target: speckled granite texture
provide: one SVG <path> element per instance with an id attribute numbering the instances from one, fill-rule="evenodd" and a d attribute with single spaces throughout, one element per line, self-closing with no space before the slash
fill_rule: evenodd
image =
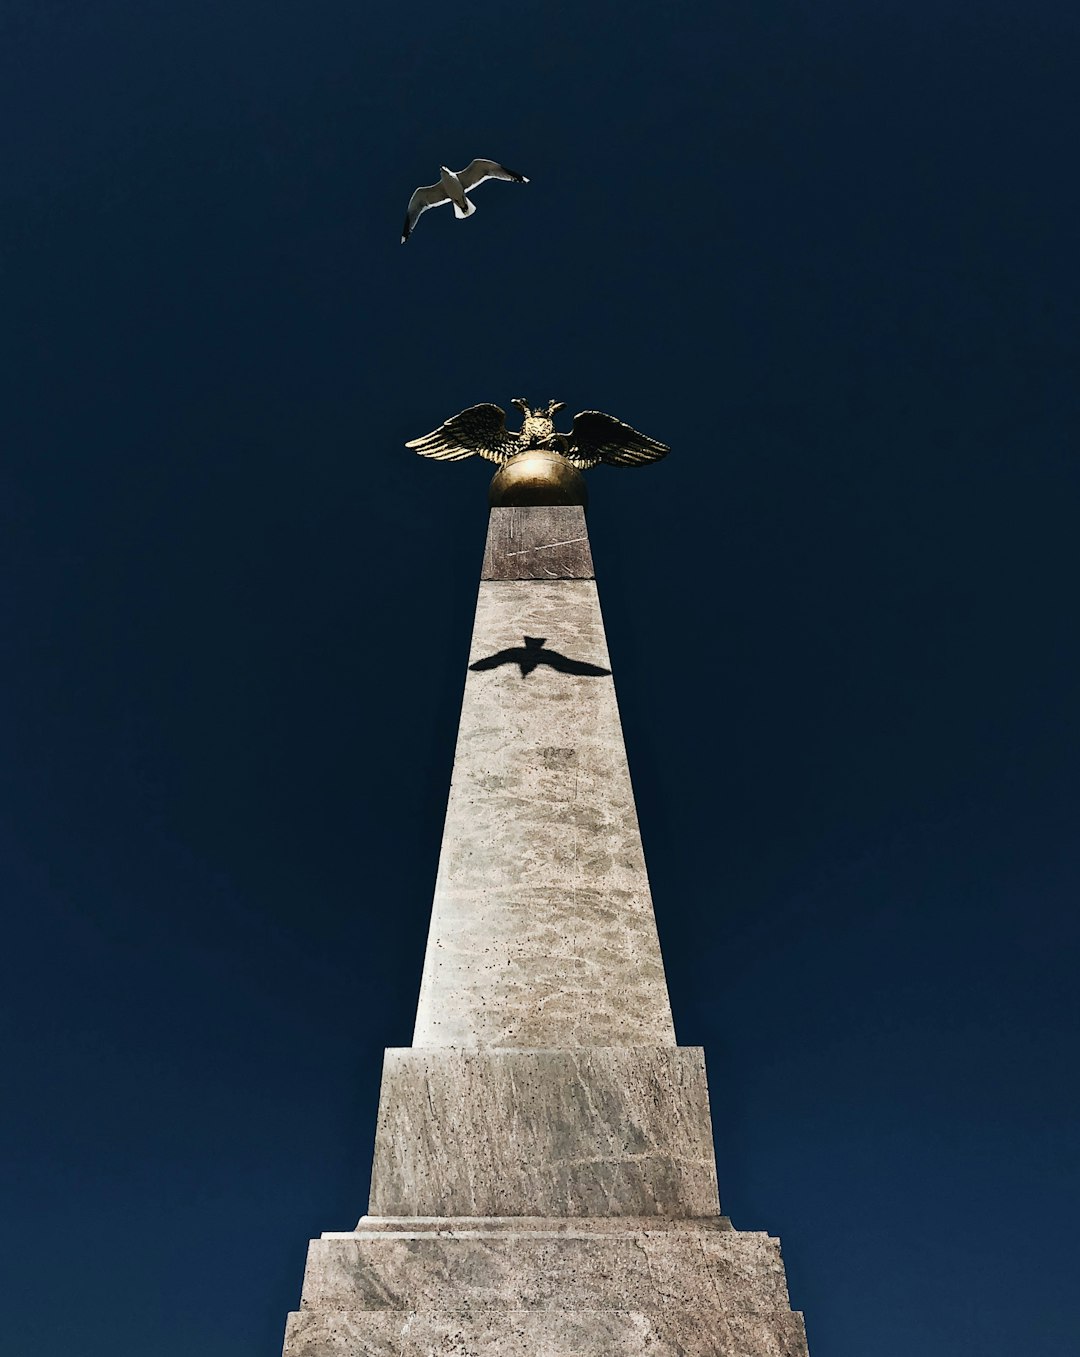
<path id="1" fill-rule="evenodd" d="M 735 1230 L 720 1212 L 703 1052 L 677 1047 L 582 509 L 492 510 L 413 1045 L 386 1051 L 369 1209 L 355 1231 L 327 1234 L 310 1245 L 300 1309 L 288 1319 L 283 1357 L 808 1357 L 802 1316 L 791 1311 L 777 1239 Z"/>

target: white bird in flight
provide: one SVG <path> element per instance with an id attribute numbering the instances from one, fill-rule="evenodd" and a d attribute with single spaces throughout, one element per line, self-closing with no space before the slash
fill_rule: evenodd
<path id="1" fill-rule="evenodd" d="M 466 194 L 488 179 L 499 179 L 519 183 L 529 183 L 527 178 L 491 160 L 474 159 L 464 170 L 456 172 L 440 165 L 440 180 L 435 185 L 418 187 L 410 198 L 400 243 L 405 243 L 424 211 L 447 203 L 453 203 L 456 218 L 463 219 L 471 215 L 477 210 Z"/>

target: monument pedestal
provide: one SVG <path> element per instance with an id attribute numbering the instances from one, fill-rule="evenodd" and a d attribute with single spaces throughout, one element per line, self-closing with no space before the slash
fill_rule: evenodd
<path id="1" fill-rule="evenodd" d="M 720 1211 L 703 1052 L 676 1043 L 582 508 L 521 507 L 492 510 L 413 1045 L 386 1051 L 369 1209 L 354 1232 L 326 1234 L 310 1245 L 300 1310 L 288 1318 L 284 1357 L 769 1357 L 808 1357 L 802 1317 L 790 1310 L 778 1241 L 762 1233 L 735 1231 Z"/>
<path id="2" fill-rule="evenodd" d="M 724 1216 L 700 1220 L 528 1218 L 398 1219 L 365 1217 L 353 1234 L 327 1234 L 310 1245 L 302 1308 L 288 1320 L 286 1356 L 428 1357 L 433 1353 L 477 1357 L 724 1357 L 806 1357 L 802 1316 L 790 1312 L 778 1241 L 762 1233 L 734 1231 Z"/>

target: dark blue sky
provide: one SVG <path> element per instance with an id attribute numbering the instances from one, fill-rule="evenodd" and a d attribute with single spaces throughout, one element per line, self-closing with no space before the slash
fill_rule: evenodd
<path id="1" fill-rule="evenodd" d="M 9 0 L 0 15 L 3 373 L 0 503 L 5 554 L 0 880 L 7 926 L 3 962 L 5 1344 L 36 1357 L 275 1357 L 312 1234 L 351 1227 L 365 1205 L 382 1047 L 410 1040 L 483 539 L 489 466 L 423 463 L 400 446 L 468 403 L 523 396 L 605 409 L 674 446 L 659 468 L 591 473 L 591 532 L 680 1038 L 708 1049 L 723 1203 L 739 1227 L 779 1232 L 814 1357 L 1073 1357 L 1080 1343 L 1076 1275 L 1080 743 L 1077 627 L 1077 7 L 1067 3 L 867 3 L 283 4 L 257 0 Z M 534 182 L 484 187 L 468 224 L 431 213 L 404 250 L 397 241 L 410 189 L 477 155 L 502 158 Z"/>

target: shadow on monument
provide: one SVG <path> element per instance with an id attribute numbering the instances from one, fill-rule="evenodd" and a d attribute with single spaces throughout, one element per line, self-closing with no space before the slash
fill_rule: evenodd
<path id="1" fill-rule="evenodd" d="M 587 662 L 575 660 L 553 650 L 544 649 L 546 638 L 524 636 L 525 646 L 507 647 L 468 666 L 473 671 L 489 670 L 508 664 L 518 664 L 523 679 L 541 664 L 547 665 L 559 672 L 580 676 L 608 676 L 611 670 Z"/>

